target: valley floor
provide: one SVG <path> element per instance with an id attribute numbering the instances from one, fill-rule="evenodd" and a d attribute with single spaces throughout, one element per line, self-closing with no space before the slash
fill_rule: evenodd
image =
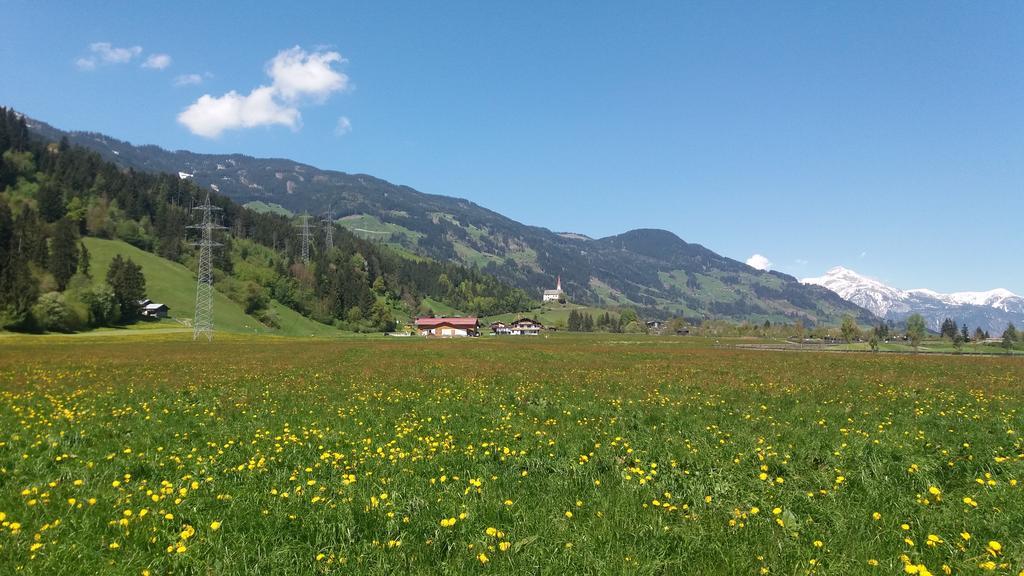
<path id="1" fill-rule="evenodd" d="M 325 340 L 220 335 L 211 343 L 193 343 L 181 334 L 139 334 L 135 337 L 9 337 L 0 341 L 0 569 L 2 574 L 704 574 L 806 574 L 979 573 L 1015 574 L 1024 567 L 1024 446 L 1019 438 L 1024 425 L 1024 365 L 1019 358 L 805 353 L 714 347 L 714 340 L 608 335 L 443 340 L 373 338 Z"/>

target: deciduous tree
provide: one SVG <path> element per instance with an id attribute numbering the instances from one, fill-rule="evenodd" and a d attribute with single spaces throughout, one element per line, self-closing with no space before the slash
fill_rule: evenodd
<path id="1" fill-rule="evenodd" d="M 919 314 L 915 313 L 907 319 L 907 336 L 915 350 L 916 351 L 919 347 L 926 334 L 926 328 L 924 318 Z"/>

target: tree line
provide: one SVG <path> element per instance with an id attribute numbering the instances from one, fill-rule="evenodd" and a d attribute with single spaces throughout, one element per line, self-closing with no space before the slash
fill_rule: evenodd
<path id="1" fill-rule="evenodd" d="M 643 331 L 636 313 L 633 309 L 625 308 L 616 315 L 607 312 L 595 315 L 573 309 L 568 316 L 566 329 L 571 332 L 588 332 L 637 333 Z"/>

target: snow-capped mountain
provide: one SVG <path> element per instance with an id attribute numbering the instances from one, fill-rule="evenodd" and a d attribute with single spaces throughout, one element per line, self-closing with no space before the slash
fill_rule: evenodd
<path id="1" fill-rule="evenodd" d="M 1021 310 L 1021 304 L 1024 299 L 1010 291 L 1002 288 L 982 292 L 959 292 L 947 294 L 943 294 L 927 289 L 913 289 L 908 292 L 935 298 L 952 305 L 966 305 L 987 306 L 1010 312 Z"/>
<path id="2" fill-rule="evenodd" d="M 819 285 L 831 290 L 847 300 L 863 307 L 881 317 L 885 318 L 892 312 L 900 313 L 908 311 L 906 303 L 908 293 L 888 286 L 876 280 L 860 275 L 854 271 L 841 266 L 837 266 L 827 271 L 825 275 L 815 278 L 804 278 L 801 283 Z"/>
<path id="3" fill-rule="evenodd" d="M 960 292 L 945 294 L 926 289 L 900 290 L 841 266 L 837 266 L 827 271 L 823 276 L 803 279 L 802 283 L 819 285 L 831 290 L 847 300 L 859 305 L 888 320 L 901 321 L 913 313 L 921 313 L 930 328 L 938 330 L 945 318 L 951 318 L 959 324 L 967 324 L 972 331 L 976 326 L 993 333 L 1000 333 L 1011 322 L 1018 326 L 1024 324 L 1024 298 L 1002 288 L 981 292 Z"/>

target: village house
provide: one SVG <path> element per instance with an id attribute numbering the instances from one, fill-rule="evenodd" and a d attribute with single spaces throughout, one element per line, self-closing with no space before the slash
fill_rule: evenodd
<path id="1" fill-rule="evenodd" d="M 418 333 L 423 336 L 452 337 L 479 336 L 479 323 L 477 317 L 444 317 L 436 318 L 432 317 L 430 318 L 418 318 L 415 323 Z"/>
<path id="2" fill-rule="evenodd" d="M 561 286 L 560 277 L 558 275 L 556 283 L 556 288 L 552 290 L 544 290 L 542 297 L 542 302 L 561 302 L 565 300 L 565 296 Z"/>
<path id="3" fill-rule="evenodd" d="M 539 321 L 524 317 L 507 324 L 499 322 L 491 323 L 491 330 L 496 335 L 538 335 L 544 327 Z"/>
<path id="4" fill-rule="evenodd" d="M 169 315 L 169 308 L 166 304 L 152 302 L 150 299 L 139 300 L 140 311 L 142 316 L 150 318 L 167 318 Z"/>

